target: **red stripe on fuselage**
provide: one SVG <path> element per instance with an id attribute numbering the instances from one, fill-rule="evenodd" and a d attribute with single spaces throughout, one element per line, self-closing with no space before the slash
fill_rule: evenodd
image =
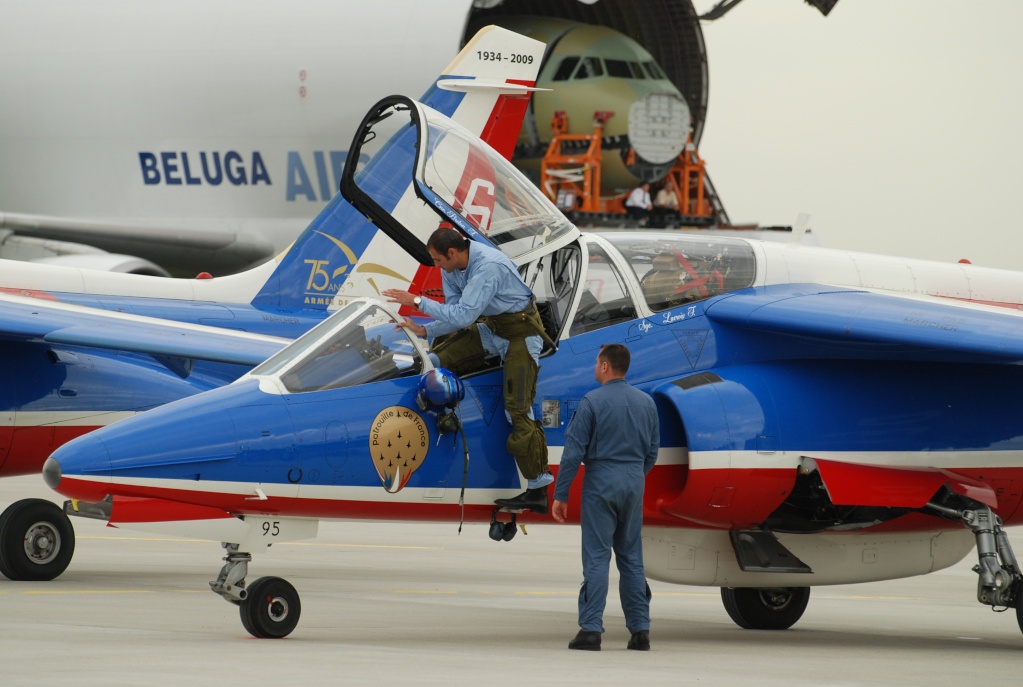
<path id="1" fill-rule="evenodd" d="M 40 472 L 45 461 L 53 451 L 64 444 L 76 438 L 101 427 L 103 425 L 85 425 L 79 426 L 63 425 L 27 427 L 0 427 L 0 476 L 9 477 Z M 5 452 L 1 450 L 9 441 L 9 449 Z"/>
<path id="2" fill-rule="evenodd" d="M 35 298 L 52 301 L 60 301 L 57 297 L 47 292 L 43 291 L 27 289 L 4 287 L 0 287 L 0 293 L 6 293 L 23 297 Z"/>
<path id="3" fill-rule="evenodd" d="M 779 486 L 770 473 L 786 472 L 776 469 L 731 469 L 690 471 L 686 465 L 655 466 L 647 480 L 644 509 L 644 523 L 649 526 L 685 527 L 695 529 L 729 529 L 728 525 L 713 524 L 713 520 L 747 517 L 751 511 L 764 509 L 777 495 L 759 488 L 765 482 Z M 387 493 L 381 488 L 380 501 L 272 497 L 257 502 L 242 494 L 229 494 L 193 489 L 119 485 L 116 494 L 125 496 L 148 497 L 195 504 L 236 514 L 269 515 L 331 519 L 421 520 L 457 522 L 461 516 L 460 508 L 453 504 L 395 502 L 387 499 Z M 1016 468 L 949 470 L 989 484 L 999 496 L 999 508 L 995 510 L 1007 525 L 1021 524 L 1023 517 L 1019 509 L 1023 470 Z M 919 513 L 911 513 L 859 532 L 956 530 L 962 526 L 955 522 Z M 87 501 L 100 501 L 110 490 L 110 484 L 79 480 L 66 475 L 58 490 L 63 495 Z M 692 514 L 681 507 L 689 502 L 679 496 L 693 479 L 705 485 L 717 485 L 716 501 L 693 500 L 697 507 Z M 489 522 L 494 507 L 485 503 L 465 506 L 465 521 L 470 522 Z M 569 520 L 578 523 L 583 473 L 575 481 L 569 495 Z M 526 512 L 520 516 L 523 522 L 551 522 L 551 518 Z M 738 509 L 729 516 L 725 512 L 732 507 Z M 553 485 L 547 494 L 553 499 Z"/>

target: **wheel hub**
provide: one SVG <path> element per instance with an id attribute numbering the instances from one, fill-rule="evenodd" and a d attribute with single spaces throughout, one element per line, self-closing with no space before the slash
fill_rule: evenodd
<path id="1" fill-rule="evenodd" d="M 289 613 L 289 606 L 287 601 L 283 597 L 268 597 L 268 617 L 274 622 L 283 622 L 287 617 Z"/>
<path id="2" fill-rule="evenodd" d="M 25 536 L 24 547 L 26 556 L 36 564 L 45 564 L 51 562 L 57 555 L 60 549 L 60 535 L 49 523 L 37 522 L 28 529 Z"/>

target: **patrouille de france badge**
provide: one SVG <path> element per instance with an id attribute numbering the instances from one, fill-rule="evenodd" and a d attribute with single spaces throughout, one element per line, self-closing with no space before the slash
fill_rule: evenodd
<path id="1" fill-rule="evenodd" d="M 429 434 L 425 423 L 420 415 L 412 409 L 401 406 L 391 406 L 381 410 L 373 421 L 369 437 L 370 451 L 376 470 L 384 488 L 389 492 L 394 493 L 402 489 L 407 483 L 412 475 L 422 464 L 426 457 L 430 445 Z"/>

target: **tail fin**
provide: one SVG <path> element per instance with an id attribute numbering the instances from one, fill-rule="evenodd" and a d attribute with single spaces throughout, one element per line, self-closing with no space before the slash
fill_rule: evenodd
<path id="1" fill-rule="evenodd" d="M 545 47 L 542 43 L 496 26 L 488 26 L 483 28 L 469 41 L 430 89 L 420 98 L 421 102 L 446 115 L 478 136 L 507 159 L 511 158 L 528 106 L 530 94 L 534 87 Z M 453 108 L 445 107 L 444 98 L 452 93 L 465 95 Z"/>
<path id="2" fill-rule="evenodd" d="M 355 296 L 377 296 L 384 288 L 399 288 L 421 292 L 440 285 L 434 268 L 424 267 L 351 206 L 341 195 L 337 193 L 292 246 L 276 259 L 277 266 L 252 301 L 255 306 L 327 310 L 336 308 L 341 300 Z M 509 159 L 514 148 L 545 49 L 542 43 L 492 25 L 479 30 L 419 101 L 446 115 L 481 138 Z M 380 183 L 394 182 L 381 175 Z M 395 202 L 404 194 L 395 191 Z M 367 163 L 367 174 L 374 163 Z"/>

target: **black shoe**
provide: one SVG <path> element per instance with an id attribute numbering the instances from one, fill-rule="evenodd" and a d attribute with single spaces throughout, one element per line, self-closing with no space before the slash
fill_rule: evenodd
<path id="1" fill-rule="evenodd" d="M 569 642 L 568 648 L 574 650 L 601 651 L 601 633 L 597 632 L 591 632 L 580 630 L 574 639 Z"/>
<path id="2" fill-rule="evenodd" d="M 539 514 L 546 514 L 548 510 L 547 486 L 528 490 L 515 497 L 507 499 L 499 499 L 495 500 L 495 504 L 501 507 L 514 510 L 530 510 Z"/>
<path id="3" fill-rule="evenodd" d="M 627 649 L 632 650 L 649 651 L 650 649 L 649 631 L 638 631 L 640 632 L 633 633 L 627 645 Z"/>

